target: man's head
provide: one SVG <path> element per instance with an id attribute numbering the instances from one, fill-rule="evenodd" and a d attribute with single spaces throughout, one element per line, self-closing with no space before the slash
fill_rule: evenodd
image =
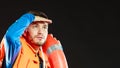
<path id="1" fill-rule="evenodd" d="M 52 23 L 52 21 L 48 19 L 47 15 L 45 13 L 36 11 L 32 11 L 28 12 L 31 13 L 35 15 L 35 19 L 34 20 L 28 27 L 25 31 L 23 35 L 24 35 L 25 39 L 31 44 L 32 44 L 32 47 L 35 48 L 36 48 L 43 45 L 46 40 L 48 33 L 48 24 L 51 23 Z"/>
<path id="2" fill-rule="evenodd" d="M 43 12 L 35 10 L 32 10 L 27 13 L 29 13 L 33 14 L 33 15 L 42 17 L 48 19 L 48 16 Z"/>

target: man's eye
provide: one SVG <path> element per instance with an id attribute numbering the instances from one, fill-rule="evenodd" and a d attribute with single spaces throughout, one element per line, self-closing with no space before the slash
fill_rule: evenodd
<path id="1" fill-rule="evenodd" d="M 33 25 L 33 27 L 39 27 L 37 25 Z"/>
<path id="2" fill-rule="evenodd" d="M 48 29 L 48 27 L 46 26 L 42 27 L 45 29 Z"/>

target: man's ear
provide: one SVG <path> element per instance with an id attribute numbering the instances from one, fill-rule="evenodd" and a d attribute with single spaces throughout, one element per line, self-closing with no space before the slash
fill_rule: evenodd
<path id="1" fill-rule="evenodd" d="M 26 29 L 23 34 L 24 37 L 28 36 L 27 35 L 27 31 L 28 33 L 27 29 Z"/>

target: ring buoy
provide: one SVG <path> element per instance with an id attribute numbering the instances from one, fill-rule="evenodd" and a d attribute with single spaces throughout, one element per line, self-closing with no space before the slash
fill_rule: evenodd
<path id="1" fill-rule="evenodd" d="M 44 45 L 43 46 L 43 51 L 47 54 L 49 62 L 51 66 L 51 68 L 68 68 L 68 66 L 66 58 L 62 48 L 62 46 L 58 40 L 54 38 L 52 38 L 54 37 L 50 34 L 49 33 L 46 41 Z"/>

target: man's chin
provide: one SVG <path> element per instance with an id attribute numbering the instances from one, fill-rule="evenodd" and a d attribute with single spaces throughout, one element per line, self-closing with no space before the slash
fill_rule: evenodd
<path id="1" fill-rule="evenodd" d="M 42 46 L 45 42 L 45 40 L 43 39 L 40 40 L 36 39 L 34 40 L 35 42 L 38 46 Z"/>
<path id="2" fill-rule="evenodd" d="M 37 42 L 38 47 L 39 46 L 41 46 L 45 43 L 43 42 Z"/>

